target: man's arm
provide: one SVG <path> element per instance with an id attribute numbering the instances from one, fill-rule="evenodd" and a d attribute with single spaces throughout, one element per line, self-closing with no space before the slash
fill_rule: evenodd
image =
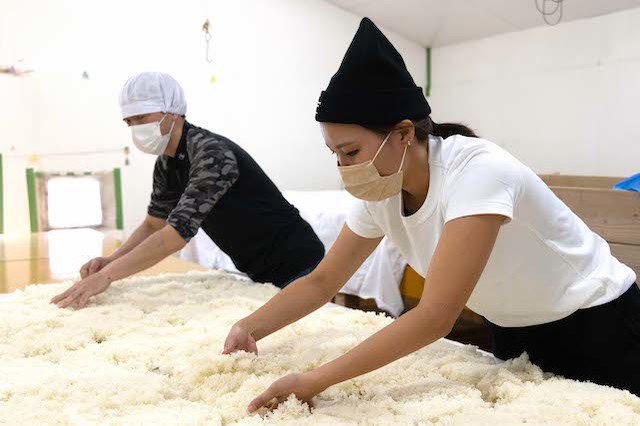
<path id="1" fill-rule="evenodd" d="M 126 253 L 121 255 L 100 271 L 99 274 L 103 274 L 109 283 L 121 279 L 125 278 L 131 275 L 144 270 L 154 265 L 170 255 L 181 249 L 186 245 L 186 241 L 179 235 L 173 227 L 169 225 L 165 225 L 162 229 L 153 233 Z"/>
<path id="2" fill-rule="evenodd" d="M 83 279 L 98 272 L 111 262 L 129 252 L 152 234 L 166 225 L 165 220 L 150 216 L 147 217 L 130 236 L 121 247 L 120 247 L 113 253 L 107 256 L 93 258 L 83 264 L 80 270 L 80 276 Z"/>
<path id="3" fill-rule="evenodd" d="M 113 281 L 124 278 L 148 268 L 173 253 L 183 248 L 186 242 L 171 225 L 167 225 L 160 230 L 155 232 L 130 251 L 107 265 L 100 271 L 77 282 L 66 291 L 53 298 L 51 302 L 63 308 L 71 306 L 82 309 L 88 302 L 89 298 L 106 290 Z"/>
<path id="4" fill-rule="evenodd" d="M 144 220 L 129 237 L 123 245 L 119 247 L 116 251 L 107 257 L 111 262 L 119 258 L 128 253 L 136 247 L 155 232 L 163 228 L 166 224 L 165 220 L 148 215 Z"/>
<path id="5" fill-rule="evenodd" d="M 73 306 L 80 308 L 86 305 L 89 298 L 106 290 L 112 282 L 148 268 L 183 247 L 196 234 L 201 224 L 216 204 L 239 178 L 239 169 L 233 152 L 224 145 L 208 140 L 202 140 L 200 144 L 193 147 L 191 167 L 189 173 L 189 181 L 176 206 L 169 213 L 166 221 L 167 225 L 149 236 L 133 248 L 134 240 L 118 253 L 119 257 L 97 273 L 89 276 L 76 283 L 68 290 L 51 300 L 62 307 Z M 154 177 L 154 191 L 148 212 L 162 217 L 174 202 L 175 194 L 166 191 L 162 173 L 157 173 Z"/>

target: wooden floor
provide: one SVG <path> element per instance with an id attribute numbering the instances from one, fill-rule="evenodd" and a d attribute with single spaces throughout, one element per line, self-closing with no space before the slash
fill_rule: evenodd
<path id="1" fill-rule="evenodd" d="M 0 293 L 8 293 L 34 283 L 50 283 L 78 279 L 80 267 L 88 260 L 94 257 L 110 255 L 121 245 L 121 240 L 117 234 L 107 234 L 91 229 L 74 229 L 36 233 L 29 235 L 0 235 Z M 194 270 L 207 270 L 202 266 L 170 256 L 152 267 L 135 275 L 154 275 L 162 273 L 182 273 Z"/>

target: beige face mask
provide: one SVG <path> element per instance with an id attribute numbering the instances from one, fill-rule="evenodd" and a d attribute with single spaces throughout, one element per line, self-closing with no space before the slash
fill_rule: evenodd
<path id="1" fill-rule="evenodd" d="M 355 197 L 367 201 L 381 201 L 398 194 L 402 191 L 403 175 L 402 169 L 408 145 L 405 147 L 399 169 L 397 173 L 387 176 L 381 176 L 375 167 L 374 162 L 382 148 L 390 137 L 391 133 L 389 133 L 384 140 L 372 160 L 364 163 L 348 166 L 337 166 L 346 190 Z"/>

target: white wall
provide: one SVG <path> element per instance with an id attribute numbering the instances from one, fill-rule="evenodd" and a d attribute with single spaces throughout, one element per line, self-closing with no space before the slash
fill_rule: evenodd
<path id="1" fill-rule="evenodd" d="M 225 135 L 247 149 L 281 189 L 334 189 L 340 184 L 334 161 L 324 145 L 314 119 L 316 100 L 337 68 L 361 18 L 319 0 L 216 0 L 184 2 L 169 0 L 148 0 L 99 2 L 76 0 L 0 0 L 0 60 L 8 65 L 20 59 L 37 70 L 34 74 L 21 78 L 0 75 L 0 150 L 5 156 L 5 222 L 7 232 L 28 232 L 28 213 L 24 174 L 31 153 L 53 153 L 119 149 L 130 144 L 128 131 L 120 119 L 117 98 L 119 89 L 129 75 L 148 69 L 169 72 L 184 86 L 188 102 L 188 119 L 193 123 Z M 46 170 L 91 170 L 123 166 L 125 226 L 130 231 L 145 215 L 151 184 L 151 174 L 154 158 L 137 152 L 132 148 L 131 165 L 124 168 L 122 155 L 117 153 L 94 156 L 52 157 L 39 156 L 34 166 Z M 403 55 L 417 83 L 425 86 L 425 55 L 422 47 L 393 34 L 388 34 Z M 205 63 L 202 25 L 207 16 L 212 22 L 214 64 Z M 81 79 L 83 70 L 89 71 L 90 80 Z M 209 82 L 214 73 L 217 79 L 215 85 Z"/>
<path id="2" fill-rule="evenodd" d="M 528 30 L 432 50 L 432 87 L 430 101 L 435 121 L 462 121 L 468 123 L 483 136 L 500 144 L 538 173 L 626 176 L 640 171 L 640 8 L 595 18 Z"/>

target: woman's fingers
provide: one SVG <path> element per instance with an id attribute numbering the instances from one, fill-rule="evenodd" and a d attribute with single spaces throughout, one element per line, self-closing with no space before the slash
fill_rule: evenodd
<path id="1" fill-rule="evenodd" d="M 257 355 L 258 353 L 256 341 L 251 337 L 249 337 L 248 340 L 248 352 L 251 352 Z"/>
<path id="2" fill-rule="evenodd" d="M 266 405 L 271 402 L 271 400 L 275 398 L 277 394 L 276 390 L 271 386 L 264 392 L 252 401 L 251 402 L 248 407 L 248 411 L 251 413 Z"/>
<path id="3" fill-rule="evenodd" d="M 264 404 L 264 406 L 267 410 L 271 411 L 277 409 L 279 405 L 287 399 L 287 397 L 281 396 L 280 397 L 276 397 L 271 399 L 271 400 Z M 260 408 L 259 406 L 258 409 Z"/>
<path id="4" fill-rule="evenodd" d="M 257 355 L 258 354 L 256 341 L 250 334 L 246 333 L 239 333 L 232 329 L 225 341 L 224 347 L 222 353 L 223 354 L 229 354 L 236 351 L 243 350 L 241 351 L 251 352 Z"/>
<path id="5" fill-rule="evenodd" d="M 255 411 L 264 406 L 270 410 L 277 408 L 279 404 L 287 399 L 292 392 L 290 392 L 284 382 L 281 379 L 275 382 L 260 395 L 249 404 L 248 409 L 250 413 Z"/>
<path id="6" fill-rule="evenodd" d="M 236 335 L 232 330 L 227 337 L 225 341 L 224 348 L 222 354 L 229 354 L 237 350 L 237 337 Z"/>

